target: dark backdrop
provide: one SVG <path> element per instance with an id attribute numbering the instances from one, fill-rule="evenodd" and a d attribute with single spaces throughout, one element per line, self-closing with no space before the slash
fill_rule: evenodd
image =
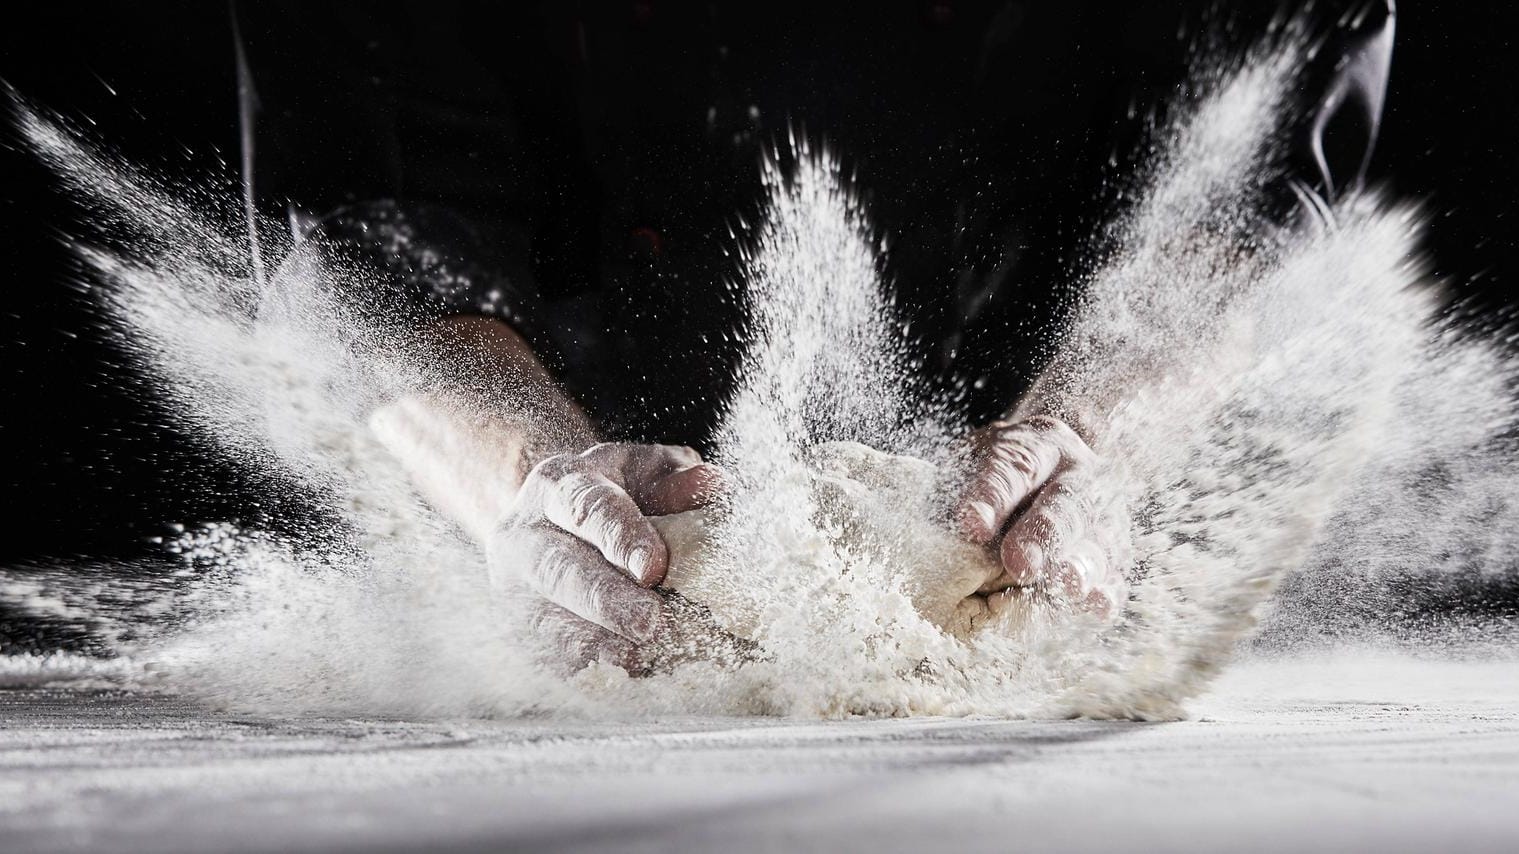
<path id="1" fill-rule="evenodd" d="M 74 264 L 56 236 L 73 228 L 77 212 L 57 194 L 45 172 L 15 146 L 10 133 L 0 159 L 0 422 L 6 536 L 0 542 L 0 565 L 74 557 L 125 558 L 153 553 L 149 540 L 170 523 L 234 518 L 249 511 L 241 474 L 190 447 L 185 438 L 165 430 L 152 398 L 141 393 L 104 336 L 88 300 L 75 286 Z M 1427 239 L 1439 277 L 1481 317 L 1498 321 L 1514 303 L 1506 283 L 1519 280 L 1519 203 L 1516 199 L 1515 83 L 1511 27 L 1488 4 L 1441 0 L 1407 0 L 1399 10 L 1398 37 L 1386 121 L 1371 173 L 1403 195 L 1426 199 L 1432 212 Z M 236 162 L 236 111 L 232 37 L 225 5 L 210 2 L 58 5 L 9 15 L 0 32 L 0 77 L 30 98 L 70 115 L 89 117 L 104 137 L 130 157 L 171 174 L 203 174 Z M 1181 3 L 1152 2 L 1156 19 L 1181 21 L 1188 13 Z M 1072 199 L 1070 210 L 1051 210 L 1050 216 L 1089 221 L 1090 200 Z"/>

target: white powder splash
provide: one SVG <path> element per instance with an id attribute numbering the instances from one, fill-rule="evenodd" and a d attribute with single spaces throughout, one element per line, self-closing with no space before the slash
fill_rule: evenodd
<path id="1" fill-rule="evenodd" d="M 755 655 L 678 661 L 643 679 L 598 664 L 567 680 L 544 673 L 516 614 L 528 597 L 490 594 L 481 551 L 419 499 L 398 465 L 368 432 L 367 415 L 377 403 L 448 380 L 424 346 L 394 326 L 376 326 L 324 282 L 343 281 L 362 293 L 364 270 L 320 268 L 298 249 L 263 282 L 255 279 L 228 201 L 173 189 L 88 146 L 62 123 L 22 109 L 24 136 L 131 251 L 82 249 L 122 335 L 177 413 L 227 454 L 311 496 L 318 510 L 286 537 L 211 525 L 179 540 L 187 568 L 175 578 L 127 583 L 55 573 L 2 576 L 6 601 L 45 615 L 85 615 L 138 679 L 243 708 L 373 715 L 658 714 L 1179 716 L 1268 614 L 1280 634 L 1315 632 L 1345 611 L 1372 612 L 1391 581 L 1511 571 L 1515 515 L 1513 363 L 1497 345 L 1444 322 L 1417 258 L 1418 214 L 1372 194 L 1344 198 L 1325 215 L 1285 229 L 1266 214 L 1265 189 L 1282 177 L 1275 141 L 1300 51 L 1289 43 L 1195 77 L 1196 99 L 1179 105 L 1129 194 L 1133 202 L 1101 235 L 1102 255 L 1082 276 L 1082 298 L 1047 370 L 1018 410 L 1052 413 L 1085 425 L 1103 459 L 1087 498 L 1114 509 L 1133 530 L 1130 600 L 1116 621 L 1038 608 L 989 620 L 965 637 L 944 632 L 912 608 L 911 586 L 926 544 L 943 531 L 947 480 L 875 508 L 898 537 L 855 549 L 819 515 L 810 451 L 846 439 L 956 469 L 959 424 L 951 409 L 919 402 L 886 300 L 877 240 L 832 157 L 792 141 L 793 168 L 765 165 L 768 210 L 742 255 L 750 349 L 716 444 L 736 483 L 711 532 L 733 595 L 759 628 Z M 475 402 L 494 411 L 532 412 L 532 402 L 494 391 Z M 1295 594 L 1271 613 L 1272 594 L 1290 577 Z M 40 670 L 32 659 L 4 671 Z"/>

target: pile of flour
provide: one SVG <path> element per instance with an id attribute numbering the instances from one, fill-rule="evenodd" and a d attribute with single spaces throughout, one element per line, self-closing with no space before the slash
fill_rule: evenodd
<path id="1" fill-rule="evenodd" d="M 896 580 L 918 614 L 947 633 L 963 640 L 988 621 L 986 599 L 973 595 L 1002 572 L 994 551 L 969 544 L 936 521 L 935 502 L 942 472 L 933 464 L 915 457 L 888 454 L 854 442 L 832 442 L 813 447 L 806 453 L 807 466 L 796 469 L 799 490 L 808 496 L 813 514 L 811 532 L 822 535 L 798 538 L 795 548 L 779 555 L 753 555 L 754 564 L 774 563 L 774 572 L 803 563 L 818 566 L 866 564 L 893 567 L 902 575 Z M 701 509 L 652 519 L 670 549 L 670 569 L 662 586 L 706 607 L 719 627 L 741 638 L 756 640 L 761 631 L 760 608 L 740 578 L 724 572 L 715 510 Z"/>

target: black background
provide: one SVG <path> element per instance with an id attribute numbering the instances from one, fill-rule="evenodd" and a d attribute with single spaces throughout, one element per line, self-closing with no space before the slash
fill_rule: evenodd
<path id="1" fill-rule="evenodd" d="M 98 314 L 76 286 L 75 266 L 57 236 L 72 229 L 78 214 L 7 131 L 0 161 L 0 425 L 5 512 L 0 564 L 13 565 L 82 556 L 117 558 L 148 554 L 167 523 L 229 519 L 249 512 L 242 476 L 167 428 L 150 395 L 142 392 L 100 329 Z M 1383 132 L 1371 173 L 1401 196 L 1425 199 L 1430 215 L 1427 238 L 1437 276 L 1481 318 L 1500 323 L 1515 301 L 1506 283 L 1519 281 L 1519 167 L 1512 29 L 1496 10 L 1506 5 L 1445 0 L 1407 0 L 1399 10 L 1397 44 Z M 173 175 L 224 172 L 236 158 L 236 100 L 231 28 L 225 5 L 203 2 L 57 6 L 31 10 L 0 25 L 0 77 L 35 101 L 72 116 L 88 116 L 111 144 L 136 161 Z M 1183 20 L 1190 13 L 1175 3 L 1151 3 L 1157 20 Z M 1049 214 L 1076 218 L 1084 200 L 1071 200 L 1072 209 Z"/>

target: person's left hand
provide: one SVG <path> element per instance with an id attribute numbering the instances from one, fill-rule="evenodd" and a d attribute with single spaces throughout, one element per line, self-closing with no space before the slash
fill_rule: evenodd
<path id="1" fill-rule="evenodd" d="M 1098 502 L 1089 484 L 1097 456 L 1065 422 L 1044 415 L 1017 421 L 998 421 L 976 431 L 970 438 L 975 468 L 954 512 L 962 533 L 974 543 L 991 546 L 998 543 L 1003 573 L 982 587 L 994 612 L 1013 598 L 1034 594 L 1106 617 L 1116 616 L 1126 598 L 1125 570 L 1131 561 L 1129 522 L 1107 502 Z"/>
<path id="2" fill-rule="evenodd" d="M 570 674 L 597 660 L 636 672 L 670 620 L 666 600 L 651 588 L 663 580 L 669 564 L 669 549 L 648 517 L 692 510 L 711 502 L 722 488 L 722 472 L 688 447 L 629 443 L 599 443 L 580 453 L 564 452 L 538 461 L 485 539 L 487 562 L 494 581 L 503 586 L 522 581 L 544 599 L 528 624 L 544 646 L 547 664 Z"/>

